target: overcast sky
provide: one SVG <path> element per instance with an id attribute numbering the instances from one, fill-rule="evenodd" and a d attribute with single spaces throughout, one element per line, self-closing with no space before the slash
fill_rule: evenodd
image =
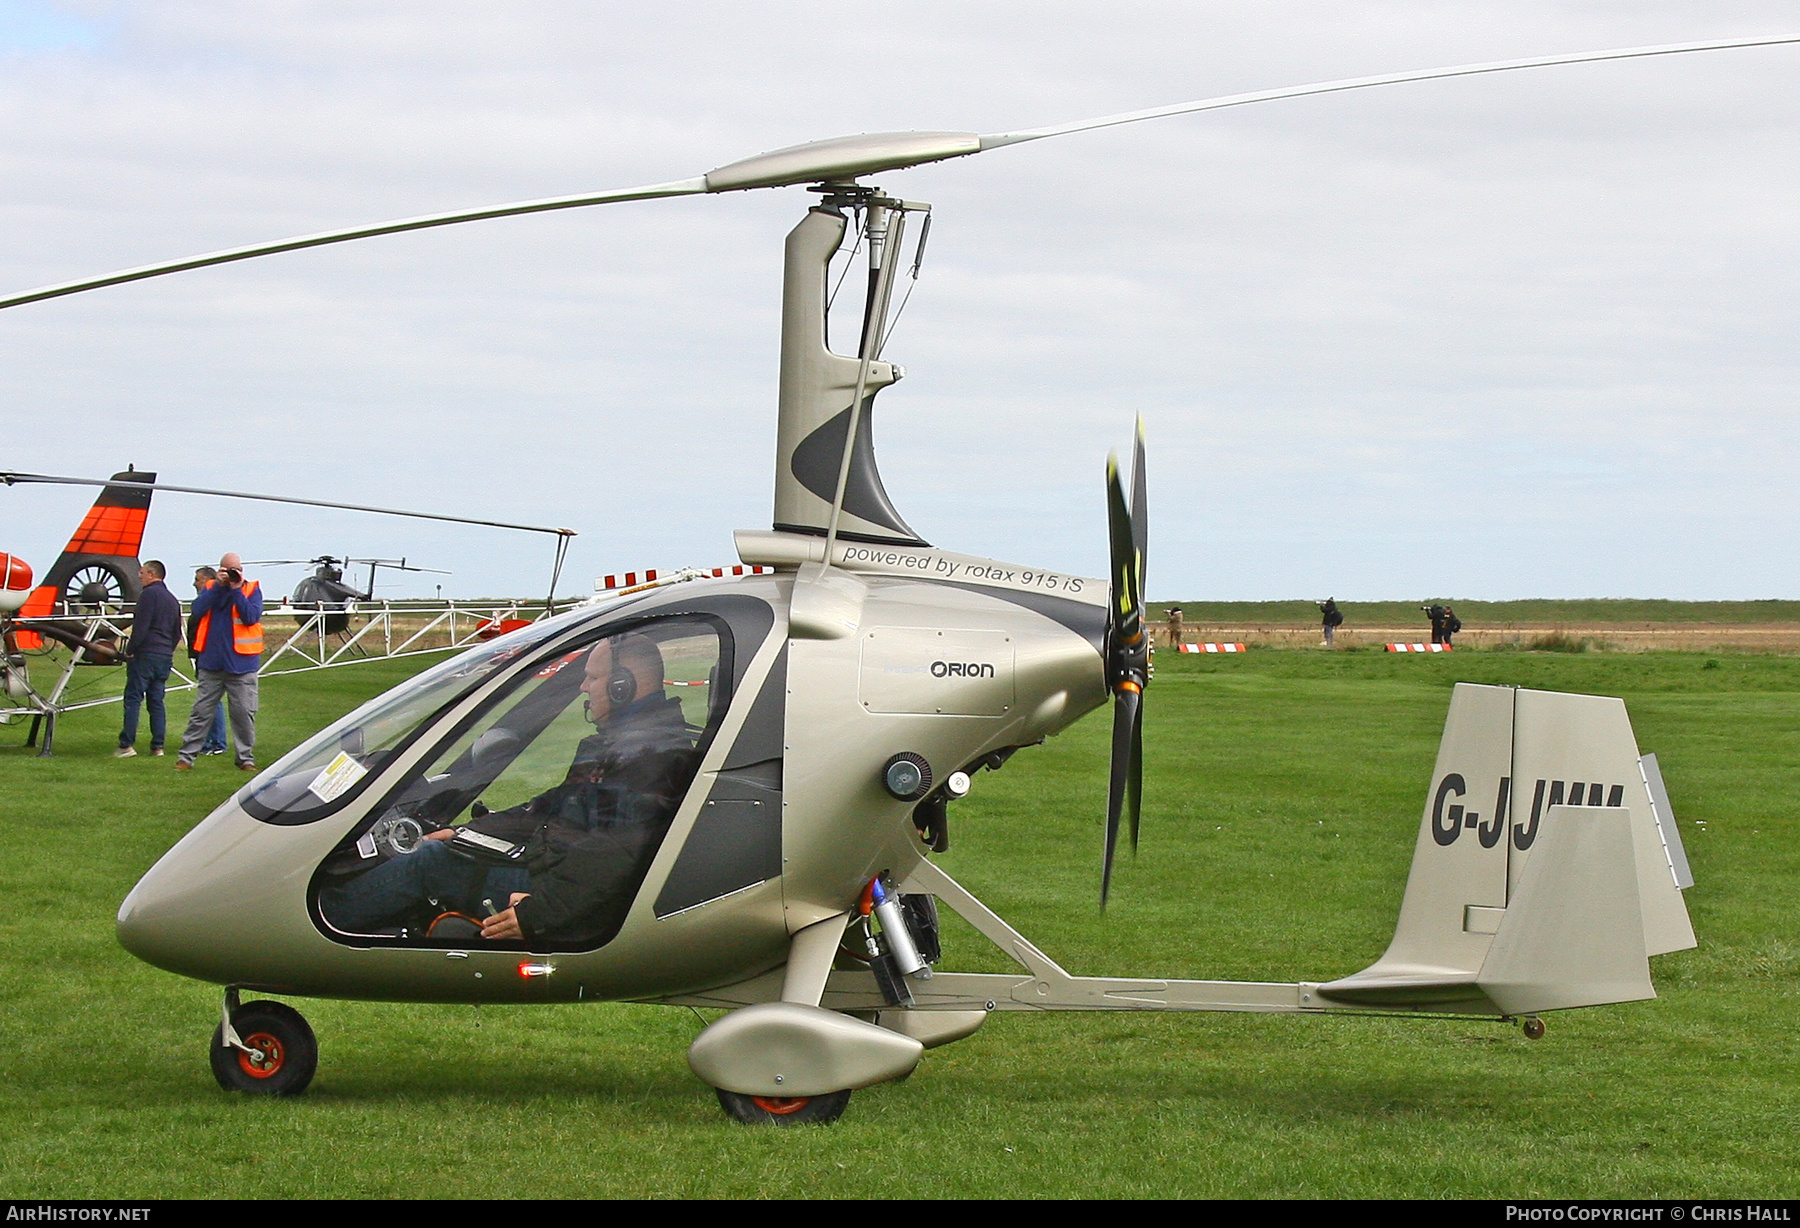
<path id="1" fill-rule="evenodd" d="M 1800 597 L 1799 516 L 1800 46 L 1561 68 L 1290 101 L 1042 141 L 876 179 L 881 187 L 937 208 L 924 272 L 887 353 L 909 376 L 879 398 L 875 434 L 889 493 L 916 530 L 945 548 L 1096 575 L 1104 573 L 1103 461 L 1143 414 L 1150 440 L 1153 598 Z M 1800 30 L 1800 12 L 1783 3 L 1013 3 L 807 4 L 106 3 L 0 0 L 0 289 L 14 290 L 249 242 L 419 213 L 684 178 L 761 150 L 844 133 L 905 128 L 1002 131 L 1252 89 L 1458 63 Z M 734 562 L 730 529 L 770 523 L 781 242 L 811 197 L 789 188 L 510 219 L 290 254 L 0 312 L 0 468 L 101 476 L 132 463 L 177 481 L 576 527 L 565 591 L 586 591 L 598 572 Z M 548 539 L 167 495 L 156 499 L 144 552 L 182 568 L 233 548 L 252 558 L 374 552 L 454 571 L 386 594 L 532 592 L 548 582 Z M 92 492 L 0 488 L 0 545 L 47 569 Z M 264 573 L 284 593 L 298 570 Z"/>

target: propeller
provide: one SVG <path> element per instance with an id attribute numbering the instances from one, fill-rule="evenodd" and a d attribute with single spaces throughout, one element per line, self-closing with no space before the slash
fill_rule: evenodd
<path id="1" fill-rule="evenodd" d="M 1114 698 L 1114 718 L 1106 826 L 1101 904 L 1106 904 L 1123 810 L 1129 808 L 1131 846 L 1137 848 L 1141 809 L 1143 691 L 1150 681 L 1150 632 L 1145 620 L 1144 586 L 1147 545 L 1147 503 L 1143 422 L 1138 418 L 1135 438 L 1131 496 L 1128 504 L 1121 482 L 1117 455 L 1109 456 L 1107 470 L 1109 539 L 1109 596 L 1106 644 L 1106 683 Z"/>
<path id="2" fill-rule="evenodd" d="M 1412 82 L 1590 62 L 1642 58 L 1706 51 L 1800 43 L 1800 35 L 1708 41 L 1588 52 L 1386 74 L 1223 96 L 1031 129 L 989 134 L 961 132 L 887 132 L 832 138 L 776 150 L 727 164 L 700 176 L 651 185 L 564 196 L 420 216 L 250 245 L 48 286 L 0 297 L 2 308 L 208 266 L 365 238 L 476 221 L 638 200 L 852 180 L 865 175 L 976 154 L 1016 144 L 1148 120 L 1277 100 Z"/>

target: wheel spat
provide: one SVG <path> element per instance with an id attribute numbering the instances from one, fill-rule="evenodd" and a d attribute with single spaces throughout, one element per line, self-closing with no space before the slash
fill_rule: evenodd
<path id="1" fill-rule="evenodd" d="M 1104 855 L 1101 904 L 1106 904 L 1122 814 L 1129 807 L 1132 848 L 1137 848 L 1141 808 L 1142 776 L 1142 697 L 1150 678 L 1150 640 L 1143 603 L 1147 539 L 1147 505 L 1143 425 L 1138 420 L 1133 468 L 1133 491 L 1128 503 L 1122 486 L 1116 454 L 1109 457 L 1107 471 L 1110 554 L 1106 670 L 1106 681 L 1115 703 Z"/>

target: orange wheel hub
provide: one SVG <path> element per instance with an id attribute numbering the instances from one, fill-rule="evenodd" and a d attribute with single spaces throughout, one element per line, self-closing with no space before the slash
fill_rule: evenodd
<path id="1" fill-rule="evenodd" d="M 244 1038 L 245 1045 L 261 1054 L 260 1058 L 254 1054 L 240 1050 L 238 1054 L 238 1062 L 243 1072 L 253 1078 L 266 1079 L 278 1074 L 285 1063 L 285 1052 L 279 1040 L 269 1034 L 260 1032 Z"/>
<path id="2" fill-rule="evenodd" d="M 799 1111 L 809 1103 L 811 1097 L 796 1097 L 792 1098 L 753 1096 L 752 1101 L 759 1108 L 774 1115 L 785 1116 Z"/>

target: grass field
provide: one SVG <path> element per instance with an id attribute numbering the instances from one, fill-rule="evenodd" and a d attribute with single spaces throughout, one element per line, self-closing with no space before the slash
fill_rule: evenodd
<path id="1" fill-rule="evenodd" d="M 1508 601 L 1478 601 L 1433 597 L 1414 602 L 1339 602 L 1348 625 L 1421 625 L 1426 622 L 1420 608 L 1438 600 L 1454 606 L 1466 625 L 1546 627 L 1564 625 L 1631 624 L 1800 624 L 1800 601 L 1774 600 L 1692 602 L 1649 599 L 1539 599 Z M 1180 605 L 1188 623 L 1319 625 L 1318 609 L 1312 601 L 1208 602 L 1151 602 L 1151 620 L 1160 622 L 1171 605 Z"/>
<path id="2" fill-rule="evenodd" d="M 1096 910 L 1108 726 L 1101 715 L 983 777 L 953 812 L 948 868 L 1074 972 L 1289 980 L 1347 975 L 1378 957 L 1392 929 L 1451 684 L 1460 679 L 1625 696 L 1643 749 L 1658 751 L 1698 882 L 1687 898 L 1701 947 L 1654 960 L 1659 1001 L 1552 1016 L 1539 1043 L 1497 1024 L 1342 1017 L 997 1015 L 971 1039 L 932 1053 L 909 1081 L 859 1092 L 836 1127 L 762 1131 L 731 1125 L 685 1066 L 684 1051 L 701 1024 L 688 1010 L 620 1005 L 494 1009 L 299 1001 L 321 1040 L 320 1073 L 304 1098 L 274 1103 L 221 1093 L 205 1065 L 218 991 L 137 963 L 113 939 L 112 914 L 133 882 L 182 832 L 242 781 L 218 758 L 181 777 L 168 759 L 111 760 L 116 711 L 75 714 L 61 724 L 56 759 L 32 759 L 15 725 L 0 748 L 0 892 L 0 1197 L 1045 1196 L 1796 1197 L 1800 837 L 1793 804 L 1800 753 L 1800 659 L 1776 655 L 1476 653 L 1417 658 L 1365 653 L 1269 652 L 1229 658 L 1161 657 L 1148 701 L 1146 806 L 1142 855 L 1122 862 L 1107 915 Z M 398 662 L 267 681 L 258 758 L 263 762 L 414 666 Z M 947 967 L 999 970 L 1006 962 L 963 926 L 949 926 Z"/>

